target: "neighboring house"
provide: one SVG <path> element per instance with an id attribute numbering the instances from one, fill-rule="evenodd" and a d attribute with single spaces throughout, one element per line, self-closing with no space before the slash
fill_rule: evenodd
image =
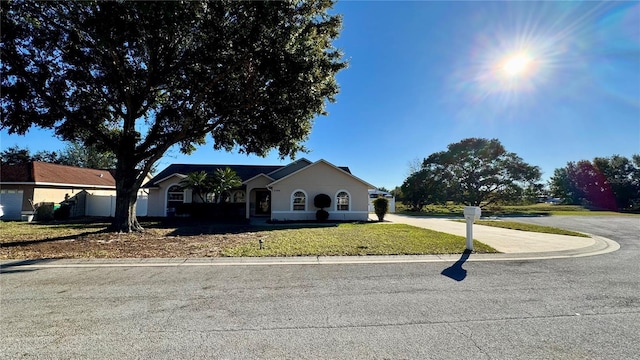
<path id="1" fill-rule="evenodd" d="M 332 199 L 330 207 L 324 209 L 329 212 L 329 220 L 345 220 L 364 221 L 368 220 L 368 190 L 375 187 L 353 175 L 347 167 L 338 167 L 324 160 L 313 162 L 303 158 L 284 166 L 217 165 L 172 164 L 149 181 L 144 188 L 149 191 L 148 216 L 171 216 L 180 203 L 198 202 L 189 189 L 182 189 L 179 184 L 190 173 L 204 171 L 212 175 L 218 169 L 230 168 L 242 179 L 242 187 L 230 190 L 229 200 L 233 203 L 243 204 L 246 219 L 256 216 L 265 217 L 277 221 L 315 220 L 315 214 L 318 209 L 314 207 L 314 197 L 319 194 L 329 195 Z"/>
<path id="2" fill-rule="evenodd" d="M 112 216 L 115 208 L 115 181 L 109 170 L 91 169 L 40 162 L 32 162 L 23 164 L 11 165 L 0 164 L 0 200 L 4 213 L 3 220 L 21 220 L 34 213 L 33 206 L 45 203 L 59 204 L 66 201 L 71 207 L 71 217 L 88 216 Z M 137 206 L 139 215 L 146 215 L 146 197 L 145 193 L 140 193 Z"/>
<path id="3" fill-rule="evenodd" d="M 375 189 L 369 189 L 369 212 L 374 212 L 374 206 L 373 201 L 378 198 L 383 197 L 388 200 L 388 213 L 395 213 L 395 197 L 391 194 L 387 192 Z"/>

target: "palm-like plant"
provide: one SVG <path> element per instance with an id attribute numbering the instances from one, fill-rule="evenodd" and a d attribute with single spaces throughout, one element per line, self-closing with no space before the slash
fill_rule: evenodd
<path id="1" fill-rule="evenodd" d="M 237 173 L 228 167 L 224 169 L 218 169 L 214 172 L 213 179 L 213 187 L 215 192 L 217 196 L 221 197 L 223 193 L 233 188 L 238 187 L 242 184 L 241 178 L 237 174 Z"/>
<path id="2" fill-rule="evenodd" d="M 194 195 L 196 195 L 200 198 L 202 202 L 206 202 L 205 194 L 212 192 L 215 188 L 214 184 L 212 180 L 204 170 L 199 172 L 189 173 L 186 178 L 178 184 L 184 189 L 191 189 Z"/>

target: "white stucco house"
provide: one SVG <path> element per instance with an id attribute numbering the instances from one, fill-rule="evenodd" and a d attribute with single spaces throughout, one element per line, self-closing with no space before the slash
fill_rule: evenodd
<path id="1" fill-rule="evenodd" d="M 288 221 L 315 220 L 315 215 L 318 208 L 314 207 L 314 197 L 319 194 L 326 194 L 332 198 L 330 207 L 323 209 L 329 212 L 329 220 L 368 221 L 369 189 L 376 189 L 373 185 L 353 175 L 347 167 L 338 167 L 323 159 L 313 162 L 303 158 L 286 165 L 263 166 L 259 165 L 238 165 L 172 164 L 152 178 L 144 187 L 148 192 L 148 216 L 164 217 L 173 215 L 177 206 L 182 203 L 198 202 L 189 189 L 183 189 L 178 185 L 190 173 L 204 171 L 212 175 L 217 169 L 229 168 L 237 173 L 242 181 L 242 186 L 230 191 L 229 201 L 244 208 L 245 219 L 253 217 L 265 217 L 275 221 Z"/>

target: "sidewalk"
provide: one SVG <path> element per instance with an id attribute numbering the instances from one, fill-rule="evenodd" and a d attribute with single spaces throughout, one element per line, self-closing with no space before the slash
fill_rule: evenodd
<path id="1" fill-rule="evenodd" d="M 548 255 L 552 253 L 560 255 L 564 253 L 590 255 L 614 251 L 618 249 L 619 245 L 611 240 L 592 235 L 588 238 L 571 236 L 530 232 L 478 225 L 473 225 L 473 239 L 488 245 L 505 254 L 537 255 L 544 253 Z M 392 214 L 386 214 L 385 223 L 400 223 L 466 237 L 466 223 L 454 221 L 444 218 L 438 218 L 416 217 Z"/>

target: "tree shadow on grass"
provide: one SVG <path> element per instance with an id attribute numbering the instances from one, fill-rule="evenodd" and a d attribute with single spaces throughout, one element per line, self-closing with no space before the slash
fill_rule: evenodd
<path id="1" fill-rule="evenodd" d="M 467 270 L 462 267 L 471 254 L 470 250 L 466 249 L 463 253 L 461 257 L 458 261 L 448 268 L 444 269 L 441 274 L 452 279 L 456 281 L 462 281 L 466 278 L 467 274 Z"/>
<path id="2" fill-rule="evenodd" d="M 181 219 L 179 220 L 165 220 L 148 225 L 142 224 L 146 228 L 153 228 L 166 229 L 175 228 L 166 236 L 183 236 L 206 235 L 238 234 L 242 233 L 285 230 L 336 227 L 345 222 L 334 222 L 330 221 L 324 222 L 278 222 L 272 223 L 265 221 L 253 221 L 250 223 L 246 221 L 217 221 L 190 219 Z M 369 224 L 364 222 L 359 224 Z"/>

